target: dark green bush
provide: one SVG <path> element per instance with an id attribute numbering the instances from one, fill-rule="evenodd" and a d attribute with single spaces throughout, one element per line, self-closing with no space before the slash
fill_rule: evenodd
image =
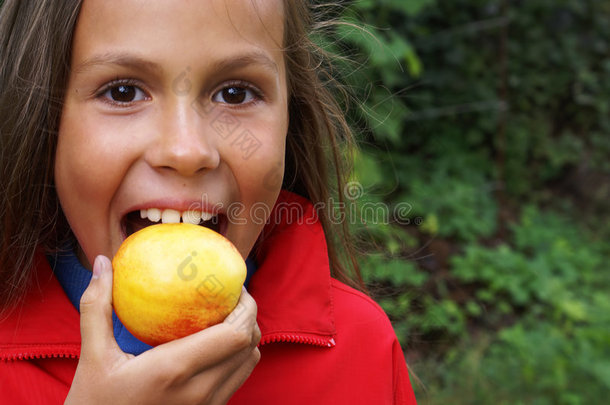
<path id="1" fill-rule="evenodd" d="M 410 363 L 428 391 L 416 388 L 421 403 L 484 404 L 570 404 L 601 403 L 610 386 L 610 279 L 608 270 L 610 222 L 610 3 L 592 0 L 459 0 L 444 2 L 432 0 L 386 1 L 355 1 L 342 12 L 343 20 L 366 24 L 369 33 L 345 24 L 332 33 L 330 43 L 356 57 L 357 69 L 344 66 L 345 77 L 365 103 L 362 109 L 350 111 L 352 120 L 362 129 L 362 149 L 358 156 L 354 179 L 363 185 L 364 195 L 357 201 L 361 208 L 373 203 L 403 210 L 390 221 L 359 221 L 356 231 L 373 237 L 376 248 L 363 258 L 364 277 L 393 321 Z"/>

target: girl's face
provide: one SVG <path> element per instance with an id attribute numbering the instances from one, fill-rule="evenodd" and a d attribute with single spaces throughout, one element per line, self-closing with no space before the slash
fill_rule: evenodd
<path id="1" fill-rule="evenodd" d="M 193 0 L 177 2 L 168 0 L 84 0 L 74 34 L 70 75 L 60 124 L 55 166 L 55 181 L 62 208 L 80 245 L 82 263 L 88 267 L 97 254 L 112 257 L 129 234 L 162 218 L 160 222 L 191 221 L 199 215 L 205 219 L 214 214 L 206 225 L 218 230 L 232 241 L 245 258 L 250 252 L 279 193 L 284 164 L 285 139 L 288 125 L 286 76 L 282 51 L 283 27 L 282 2 L 265 0 Z"/>

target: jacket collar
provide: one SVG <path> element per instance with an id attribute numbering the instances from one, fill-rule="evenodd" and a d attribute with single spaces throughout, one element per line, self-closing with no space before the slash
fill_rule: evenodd
<path id="1" fill-rule="evenodd" d="M 262 344 L 277 341 L 310 343 L 321 346 L 334 347 L 335 327 L 332 300 L 329 262 L 325 236 L 313 205 L 307 199 L 286 191 L 282 191 L 261 236 L 256 258 L 259 267 L 252 277 L 248 289 L 257 302 L 258 308 L 258 323 L 262 333 Z"/>
<path id="2" fill-rule="evenodd" d="M 326 243 L 323 230 L 312 204 L 304 198 L 287 191 L 282 191 L 259 240 L 256 258 L 259 267 L 252 277 L 248 288 L 258 305 L 257 321 L 262 333 L 261 344 L 280 342 L 304 343 L 327 347 L 334 346 L 335 329 L 331 289 L 331 281 Z M 12 358 L 58 356 L 77 357 L 80 351 L 79 314 L 70 302 L 53 274 L 45 257 L 40 251 L 35 258 L 36 272 L 22 305 L 10 313 L 6 319 L 0 321 L 0 360 Z"/>

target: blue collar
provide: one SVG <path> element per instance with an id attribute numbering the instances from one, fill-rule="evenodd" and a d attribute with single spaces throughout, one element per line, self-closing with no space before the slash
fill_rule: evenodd
<path id="1" fill-rule="evenodd" d="M 55 256 L 48 256 L 47 258 L 56 277 L 73 306 L 80 312 L 79 306 L 81 297 L 90 282 L 92 274 L 89 270 L 82 266 L 72 249 L 57 253 Z M 140 354 L 153 347 L 142 342 L 133 336 L 123 325 L 118 318 L 113 310 L 112 318 L 114 335 L 118 345 L 124 352 L 136 355 Z M 249 258 L 246 260 L 247 270 L 247 276 L 244 285 L 247 286 L 251 277 L 256 270 L 256 265 L 254 261 Z"/>

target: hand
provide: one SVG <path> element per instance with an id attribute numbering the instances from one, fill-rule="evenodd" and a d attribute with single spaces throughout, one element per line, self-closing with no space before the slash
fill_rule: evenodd
<path id="1" fill-rule="evenodd" d="M 183 338 L 160 345 L 138 356 L 125 353 L 119 348 L 113 335 L 112 320 L 112 272 L 110 260 L 104 256 L 97 256 L 94 265 L 94 276 L 80 301 L 82 342 L 81 353 L 75 376 L 65 404 L 225 404 L 251 373 L 260 358 L 260 353 L 257 347 L 261 335 L 256 320 L 256 305 L 252 297 L 243 289 L 238 305 L 239 311 L 230 314 L 224 322 Z"/>

